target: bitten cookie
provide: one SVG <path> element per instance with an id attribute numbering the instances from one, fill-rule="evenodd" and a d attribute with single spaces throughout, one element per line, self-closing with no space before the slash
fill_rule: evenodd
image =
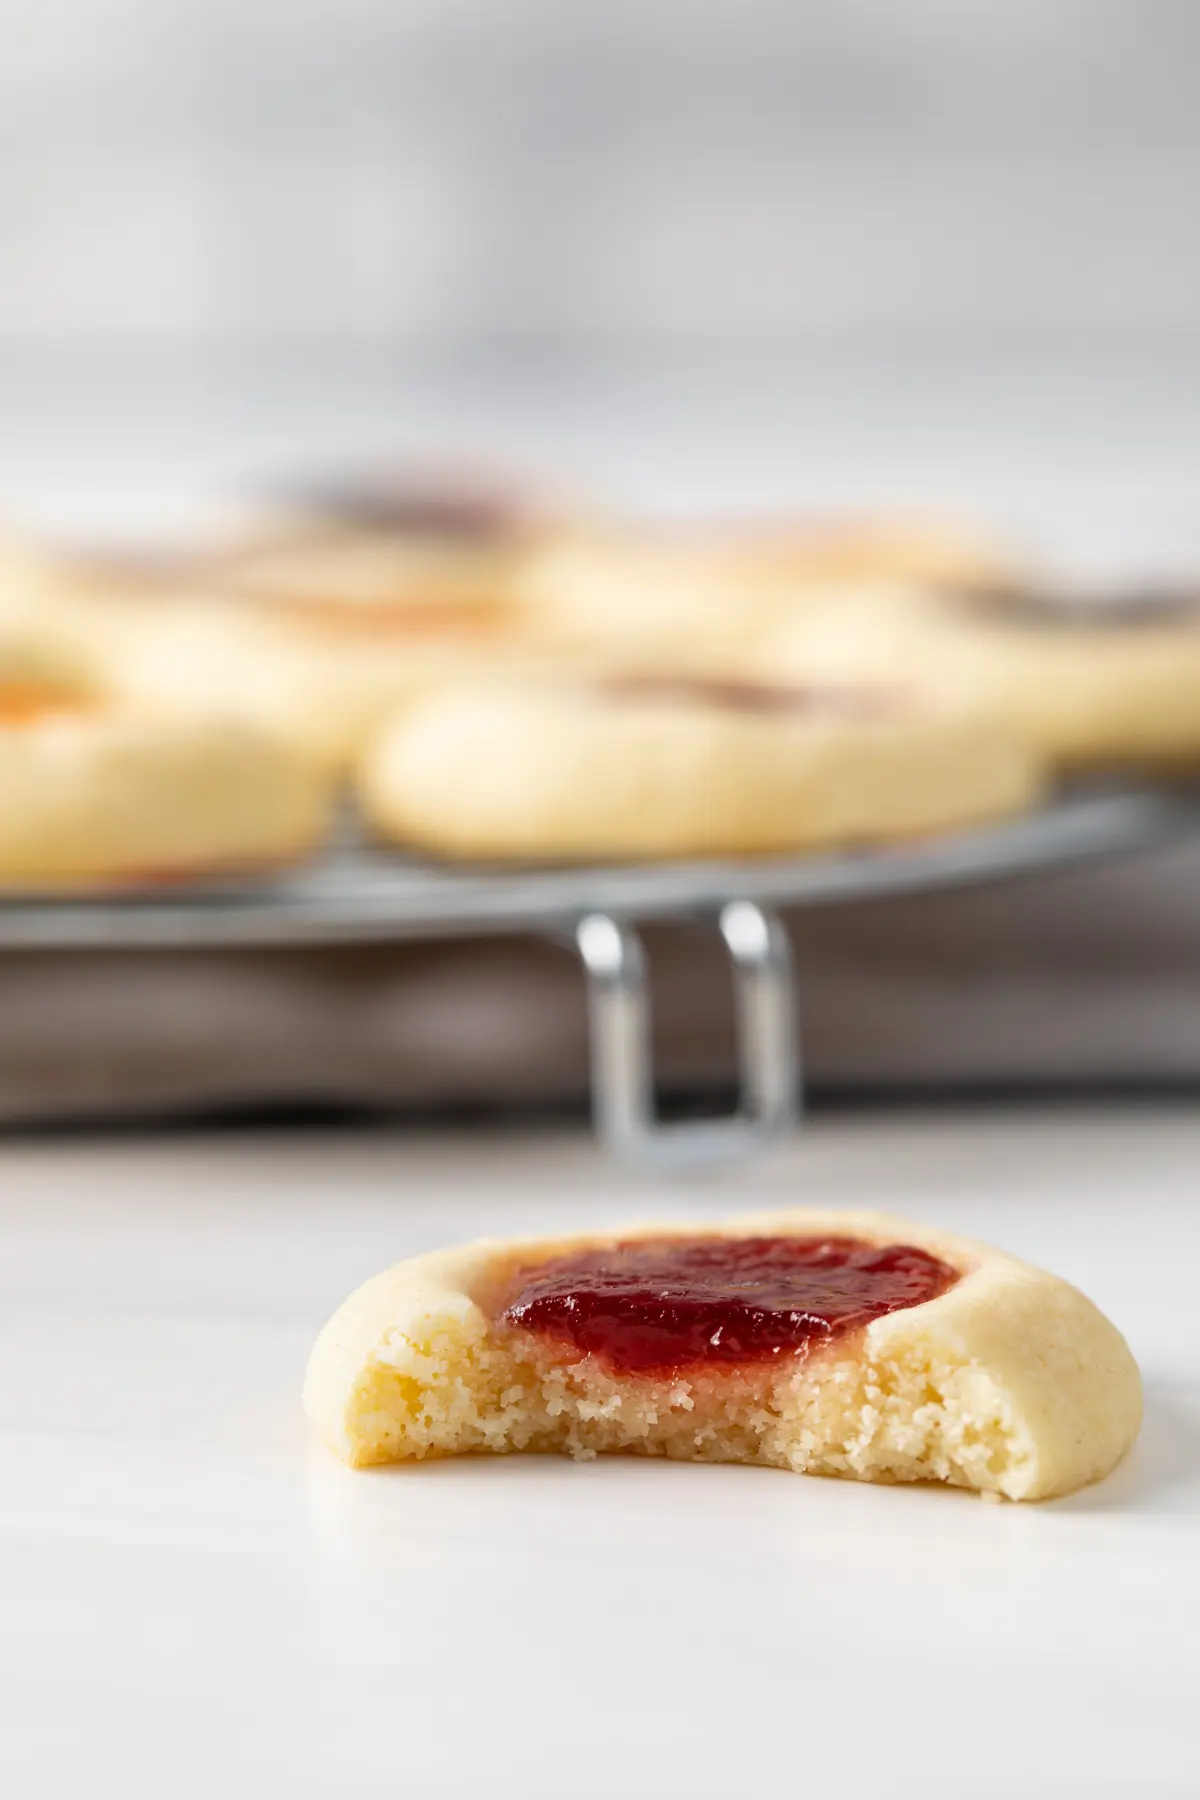
<path id="1" fill-rule="evenodd" d="M 1022 1501 L 1063 1495 L 1107 1474 L 1131 1446 L 1142 1416 L 1139 1372 L 1124 1339 L 1092 1303 L 1066 1282 L 980 1244 L 874 1213 L 795 1210 L 712 1223 L 645 1225 L 604 1236 L 485 1241 L 400 1262 L 353 1293 L 321 1332 L 310 1361 L 303 1398 L 320 1437 L 347 1463 L 358 1466 L 470 1452 L 563 1451 L 581 1457 L 618 1450 L 704 1462 L 738 1462 L 876 1482 L 936 1481 Z"/>
<path id="2" fill-rule="evenodd" d="M 309 485 L 295 495 L 292 506 L 262 520 L 258 533 L 225 559 L 220 575 L 223 585 L 257 606 L 309 625 L 400 633 L 488 632 L 512 628 L 514 580 L 527 556 L 560 528 L 547 506 L 507 484 L 482 481 L 461 473 L 390 475 L 382 472 Z"/>
<path id="3" fill-rule="evenodd" d="M 859 686 L 776 689 L 744 683 L 624 676 L 553 687 L 512 682 L 434 689 L 383 729 L 366 756 L 359 781 L 362 804 L 369 821 L 386 839 L 453 856 L 557 861 L 760 853 L 887 840 L 995 818 L 1027 807 L 1041 787 L 1036 761 L 1011 734 L 985 721 L 912 702 L 894 691 Z"/>

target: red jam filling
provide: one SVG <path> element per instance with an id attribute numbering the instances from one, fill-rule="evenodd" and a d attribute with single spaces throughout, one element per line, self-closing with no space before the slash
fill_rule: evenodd
<path id="1" fill-rule="evenodd" d="M 958 1278 L 957 1271 L 913 1245 L 877 1245 L 847 1237 L 715 1237 L 639 1239 L 586 1250 L 521 1271 L 502 1315 L 504 1322 L 600 1359 L 621 1373 L 653 1373 L 703 1365 L 759 1364 L 832 1341 L 890 1312 L 924 1303 L 946 1291 Z"/>

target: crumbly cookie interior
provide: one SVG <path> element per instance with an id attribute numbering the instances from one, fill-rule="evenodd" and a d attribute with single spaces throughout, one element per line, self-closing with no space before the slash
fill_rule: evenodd
<path id="1" fill-rule="evenodd" d="M 1035 1450 L 1003 1391 L 980 1365 L 912 1346 L 884 1359 L 872 1358 L 866 1331 L 780 1365 L 725 1371 L 705 1368 L 663 1376 L 620 1376 L 591 1358 L 551 1353 L 533 1334 L 495 1325 L 464 1296 L 462 1306 L 422 1319 L 418 1335 L 390 1332 L 360 1377 L 343 1419 L 342 1455 L 356 1466 L 468 1453 L 563 1452 L 578 1458 L 621 1452 L 700 1462 L 734 1462 L 875 1482 L 934 1481 L 1020 1499 L 1035 1483 Z"/>

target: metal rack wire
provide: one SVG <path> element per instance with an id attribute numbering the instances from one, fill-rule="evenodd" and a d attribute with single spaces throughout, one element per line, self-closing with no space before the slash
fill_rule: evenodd
<path id="1" fill-rule="evenodd" d="M 975 885 L 1147 849 L 1200 829 L 1200 794 L 1190 790 L 1110 789 L 1067 793 L 1029 817 L 936 839 L 829 855 L 602 867 L 460 869 L 375 853 L 349 835 L 320 863 L 273 879 L 68 898 L 23 898 L 0 901 L 0 950 L 88 951 L 383 942 L 514 932 L 545 934 L 575 943 L 588 979 L 593 1115 L 603 1142 L 624 1158 L 653 1166 L 692 1164 L 746 1154 L 790 1129 L 797 1117 L 801 1089 L 794 986 L 787 935 L 774 910 Z M 736 987 L 740 1101 L 737 1111 L 719 1120 L 664 1126 L 655 1117 L 648 974 L 639 923 L 711 918 L 728 951 Z"/>

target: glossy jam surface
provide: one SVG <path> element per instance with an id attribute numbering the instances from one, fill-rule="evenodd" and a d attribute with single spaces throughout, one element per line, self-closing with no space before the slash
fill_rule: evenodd
<path id="1" fill-rule="evenodd" d="M 891 1312 L 923 1303 L 946 1291 L 959 1278 L 956 1271 L 919 1248 L 901 1244 L 876 1245 L 848 1237 L 709 1237 L 646 1239 L 590 1248 L 518 1272 L 501 1316 L 505 1322 L 599 1359 L 622 1373 L 651 1373 L 705 1365 L 757 1364 L 807 1352 Z"/>

